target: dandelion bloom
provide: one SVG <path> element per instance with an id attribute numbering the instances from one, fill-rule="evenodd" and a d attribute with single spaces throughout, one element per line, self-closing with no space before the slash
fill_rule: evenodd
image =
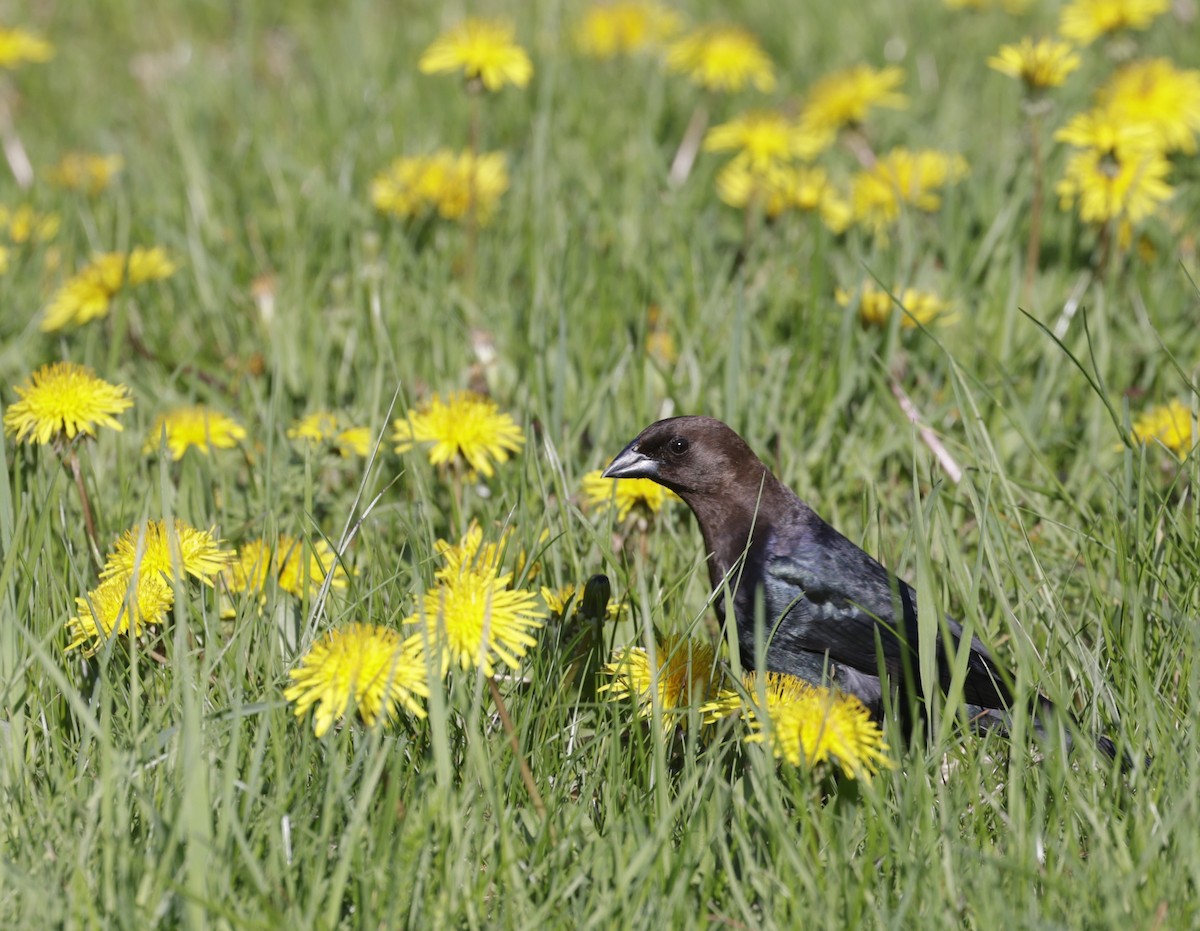
<path id="1" fill-rule="evenodd" d="M 71 362 L 59 362 L 46 365 L 35 371 L 23 385 L 13 387 L 20 399 L 5 410 L 3 421 L 5 434 L 14 434 L 17 442 L 46 444 L 60 437 L 70 441 L 80 434 L 94 436 L 97 426 L 120 431 L 124 428 L 115 418 L 133 405 L 127 386 L 110 384 L 95 376 L 91 369 Z"/>
<path id="2" fill-rule="evenodd" d="M 70 639 L 65 649 L 68 652 L 81 648 L 85 656 L 93 656 L 109 637 L 132 633 L 134 637 L 141 637 L 147 627 L 161 626 L 172 607 L 174 599 L 173 589 L 161 576 L 147 574 L 139 577 L 134 591 L 130 591 L 132 579 L 126 576 L 110 578 L 102 583 L 85 598 L 76 598 L 77 615 L 69 619 L 66 625 L 70 633 Z"/>
<path id="3" fill-rule="evenodd" d="M 895 299 L 889 292 L 880 289 L 870 282 L 865 282 L 857 293 L 839 287 L 834 296 L 841 307 L 848 308 L 857 303 L 859 317 L 864 326 L 886 327 L 894 314 L 900 315 L 900 327 L 911 330 L 929 324 L 940 317 L 944 317 L 949 309 L 949 304 L 934 293 L 906 287 Z"/>
<path id="4" fill-rule="evenodd" d="M 98 195 L 108 188 L 113 180 L 124 168 L 124 159 L 118 154 L 106 155 L 91 153 L 76 152 L 65 154 L 46 174 L 47 180 L 56 187 L 83 192 L 91 196 Z"/>
<path id="5" fill-rule="evenodd" d="M 812 767 L 833 760 L 848 777 L 868 779 L 882 768 L 890 768 L 894 765 L 887 755 L 888 747 L 879 728 L 864 705 L 855 697 L 813 685 L 790 675 L 767 672 L 761 695 L 754 673 L 748 673 L 744 681 L 745 699 L 736 692 L 725 692 L 704 709 L 709 718 L 739 710 L 748 714 L 752 732 L 746 742 L 769 743 L 775 757 L 796 766 Z"/>
<path id="6" fill-rule="evenodd" d="M 419 70 L 425 74 L 462 71 L 468 81 L 479 81 L 488 91 L 496 91 L 508 84 L 523 88 L 528 84 L 533 74 L 533 64 L 524 49 L 515 42 L 515 26 L 510 22 L 470 17 L 438 37 L 422 54 L 418 63 Z"/>
<path id="7" fill-rule="evenodd" d="M 434 573 L 437 578 L 443 580 L 452 580 L 465 571 L 475 571 L 494 574 L 499 572 L 502 557 L 512 528 L 505 529 L 497 542 L 484 543 L 483 532 L 478 522 L 473 519 L 461 539 L 454 543 L 438 538 L 433 547 L 445 564 Z"/>
<path id="8" fill-rule="evenodd" d="M 373 625 L 355 623 L 329 632 L 311 648 L 289 675 L 293 682 L 283 693 L 286 700 L 295 703 L 295 715 L 300 718 L 315 704 L 314 733 L 321 738 L 336 721 L 356 710 L 368 728 L 382 720 L 396 719 L 398 705 L 417 717 L 425 717 L 425 712 L 416 699 L 428 696 L 426 667 L 422 645 L 417 637 L 402 639 L 398 631 Z"/>
<path id="9" fill-rule="evenodd" d="M 494 473 L 493 462 L 504 464 L 512 453 L 519 452 L 526 439 L 523 430 L 489 398 L 471 391 L 452 392 L 445 400 L 436 394 L 416 409 L 408 410 L 406 417 L 393 421 L 396 453 L 405 453 L 419 443 L 431 444 L 428 453 L 431 464 L 444 465 L 462 459 L 472 471 L 490 478 Z"/>
<path id="10" fill-rule="evenodd" d="M 1063 209 L 1077 208 L 1081 219 L 1087 222 L 1102 225 L 1114 220 L 1136 223 L 1152 215 L 1173 196 L 1174 191 L 1166 180 L 1170 170 L 1170 162 L 1160 152 L 1134 147 L 1108 149 L 1088 148 L 1071 155 L 1064 169 L 1064 174 L 1055 189 Z"/>
<path id="11" fill-rule="evenodd" d="M 1155 144 L 1165 152 L 1181 151 L 1187 154 L 1196 154 L 1196 135 L 1200 130 L 1200 70 L 1179 70 L 1169 59 L 1159 58 L 1134 62 L 1119 69 L 1097 93 L 1098 106 L 1118 125 L 1144 127 L 1154 138 Z"/>
<path id="12" fill-rule="evenodd" d="M 268 580 L 273 570 L 273 555 L 272 548 L 265 539 L 260 537 L 246 543 L 239 547 L 234 558 L 222 572 L 221 577 L 224 588 L 231 593 L 248 594 L 260 594 L 264 592 Z"/>
<path id="13" fill-rule="evenodd" d="M 1200 431 L 1197 427 L 1196 416 L 1189 407 L 1178 400 L 1173 400 L 1167 404 L 1152 408 L 1139 415 L 1132 424 L 1132 431 L 1137 441 L 1143 444 L 1158 442 L 1177 455 L 1186 456 L 1194 447 L 1200 436 Z"/>
<path id="14" fill-rule="evenodd" d="M 1171 0 L 1074 0 L 1061 11 L 1059 31 L 1065 38 L 1072 39 L 1084 45 L 1090 44 L 1098 38 L 1124 29 L 1145 30 L 1160 15 L 1169 9 Z"/>
<path id="15" fill-rule="evenodd" d="M 858 173 L 853 182 L 852 204 L 855 218 L 875 228 L 878 232 L 897 220 L 904 205 L 910 205 L 924 212 L 934 212 L 941 207 L 941 189 L 964 178 L 968 170 L 966 161 L 959 155 L 930 150 L 914 151 L 897 147 L 879 159 L 875 165 Z"/>
<path id="16" fill-rule="evenodd" d="M 776 81 L 772 62 L 757 40 L 750 32 L 735 26 L 712 25 L 696 29 L 670 44 L 666 53 L 667 70 L 688 75 L 693 82 L 709 90 L 723 92 L 736 92 L 751 84 L 761 92 L 768 93 L 774 89 Z"/>
<path id="17" fill-rule="evenodd" d="M 0 205 L 0 226 L 7 229 L 8 237 L 15 245 L 33 242 L 45 242 L 53 239 L 57 234 L 61 225 L 61 219 L 57 213 L 38 213 L 28 203 L 13 209 Z"/>
<path id="18" fill-rule="evenodd" d="M 602 477 L 602 470 L 594 470 L 584 475 L 581 480 L 583 495 L 587 505 L 602 514 L 615 508 L 617 521 L 623 521 L 635 508 L 652 515 L 658 513 L 667 501 L 680 499 L 675 493 L 648 479 L 611 479 Z"/>
<path id="19" fill-rule="evenodd" d="M 790 209 L 818 213 L 830 231 L 839 234 L 847 228 L 852 218 L 850 206 L 841 196 L 823 168 L 806 166 L 781 166 L 755 167 L 748 159 L 738 156 L 727 164 L 717 176 L 716 185 L 719 198 L 732 207 L 744 209 L 754 203 L 767 216 L 773 218 Z"/>
<path id="20" fill-rule="evenodd" d="M 443 673 L 454 663 L 464 670 L 475 667 L 489 677 L 494 675 L 497 660 L 513 669 L 518 668 L 520 660 L 537 641 L 531 632 L 542 627 L 545 611 L 537 604 L 537 596 L 527 591 L 509 589 L 512 573 L 498 573 L 486 569 L 464 569 L 454 577 L 442 579 L 437 586 L 426 591 L 417 612 L 406 620 L 406 624 L 415 624 L 421 628 L 420 637 L 440 654 Z"/>
<path id="21" fill-rule="evenodd" d="M 176 272 L 176 265 L 161 247 L 137 247 L 128 254 L 115 252 L 100 254 L 71 278 L 52 296 L 40 326 L 43 332 L 55 331 L 70 325 L 78 326 L 107 314 L 113 299 L 124 286 L 135 287 L 150 281 L 166 279 Z"/>
<path id="22" fill-rule="evenodd" d="M 143 453 L 150 453 L 159 449 L 162 434 L 165 429 L 167 449 L 174 460 L 180 460 L 190 447 L 194 447 L 207 456 L 209 449 L 232 449 L 247 436 L 245 428 L 228 416 L 202 405 L 180 407 L 158 416 L 152 425 L 143 448 Z"/>
<path id="23" fill-rule="evenodd" d="M 306 597 L 308 592 L 319 589 L 330 574 L 330 587 L 339 590 L 347 588 L 349 584 L 347 573 L 332 546 L 321 537 L 306 540 L 284 534 L 279 537 L 276 549 L 276 569 L 280 589 L 300 598 Z"/>
<path id="24" fill-rule="evenodd" d="M 479 153 L 440 150 L 431 155 L 399 158 L 372 179 L 370 195 L 372 204 L 378 212 L 400 218 L 418 217 L 435 210 L 443 219 L 459 220 L 473 211 L 476 221 L 486 224 L 500 199 L 510 185 L 505 154 L 501 152 Z"/>
<path id="25" fill-rule="evenodd" d="M 651 717 L 656 702 L 663 717 L 665 727 L 672 727 L 692 706 L 700 706 L 718 694 L 722 679 L 714 649 L 707 643 L 679 635 L 668 635 L 655 647 L 653 659 L 644 647 L 631 647 L 617 651 L 603 670 L 613 679 L 599 688 L 612 700 L 632 700 L 637 704 L 640 717 Z"/>
<path id="26" fill-rule="evenodd" d="M 565 616 L 569 607 L 573 614 L 578 614 L 583 606 L 583 598 L 587 587 L 573 584 L 568 584 L 557 588 L 541 587 L 540 594 L 551 615 L 561 618 Z M 616 621 L 623 612 L 621 602 L 608 599 L 606 590 L 605 621 Z"/>
<path id="27" fill-rule="evenodd" d="M 1044 37 L 1036 41 L 1026 36 L 1017 44 L 1004 44 L 995 56 L 989 58 L 987 63 L 990 68 L 1010 77 L 1021 80 L 1029 92 L 1062 85 L 1068 76 L 1080 66 L 1082 60 L 1070 43 Z"/>
<path id="28" fill-rule="evenodd" d="M 835 134 L 803 125 L 780 111 L 764 109 L 757 109 L 743 113 L 731 120 L 708 129 L 702 147 L 707 151 L 736 151 L 755 167 L 770 166 L 798 159 L 809 161 L 815 158 L 833 142 Z"/>
<path id="29" fill-rule="evenodd" d="M 337 434 L 339 428 L 337 417 L 334 413 L 327 411 L 316 411 L 296 420 L 286 433 L 287 437 L 291 439 L 301 439 L 319 443 L 332 438 Z"/>
<path id="30" fill-rule="evenodd" d="M 602 60 L 655 48 L 678 32 L 682 24 L 680 15 L 662 4 L 647 0 L 616 0 L 616 2 L 601 2 L 592 4 L 584 13 L 574 30 L 574 41 L 577 49 L 585 55 Z"/>
<path id="31" fill-rule="evenodd" d="M 908 104 L 908 98 L 895 90 L 904 81 L 904 72 L 898 67 L 875 69 L 868 65 L 858 65 L 851 68 L 830 74 L 819 80 L 809 91 L 801 115 L 801 122 L 816 129 L 831 131 L 863 123 L 872 107 L 884 107 L 903 110 Z"/>
<path id="32" fill-rule="evenodd" d="M 165 520 L 150 520 L 130 528 L 119 537 L 100 574 L 102 579 L 129 578 L 136 573 L 143 577 L 163 575 L 172 580 L 181 581 L 189 574 L 208 586 L 234 559 L 235 553 L 221 548 L 221 541 L 214 536 L 215 528 L 208 531 L 198 530 L 177 517 L 169 528 Z"/>
<path id="33" fill-rule="evenodd" d="M 369 455 L 374 435 L 370 427 L 348 427 L 341 430 L 332 438 L 333 445 L 337 452 L 344 457 L 356 456 L 365 457 Z"/>
<path id="34" fill-rule="evenodd" d="M 0 26 L 0 67 L 12 70 L 26 63 L 42 63 L 50 60 L 54 54 L 53 45 L 33 32 L 18 28 L 11 28 Z"/>

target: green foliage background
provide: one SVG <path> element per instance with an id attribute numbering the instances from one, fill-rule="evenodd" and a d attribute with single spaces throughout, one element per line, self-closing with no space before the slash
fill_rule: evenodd
<path id="1" fill-rule="evenodd" d="M 419 51 L 465 9 L 418 3 L 97 2 L 0 4 L 3 22 L 37 28 L 56 44 L 56 59 L 6 76 L 15 128 L 39 170 L 71 148 L 121 152 L 128 166 L 116 187 L 95 200 L 0 178 L 0 198 L 62 213 L 61 272 L 46 272 L 44 248 L 15 253 L 0 286 L 0 399 L 42 362 L 71 358 L 131 387 L 137 404 L 84 458 L 105 541 L 141 518 L 177 514 L 234 542 L 279 531 L 336 540 L 382 491 L 349 552 L 353 584 L 319 613 L 282 595 L 223 623 L 211 592 L 176 610 L 168 666 L 64 657 L 64 622 L 95 579 L 74 491 L 51 453 L 0 445 L 0 924 L 10 927 L 1108 927 L 1188 927 L 1200 922 L 1200 753 L 1194 740 L 1199 542 L 1194 462 L 1123 442 L 1138 410 L 1179 397 L 1191 406 L 1200 345 L 1196 275 L 1197 159 L 1175 159 L 1176 197 L 1126 260 L 1093 270 L 1096 234 L 1049 202 L 1042 267 L 1026 302 L 1020 284 L 1030 185 L 1019 86 L 984 66 L 1001 43 L 1054 29 L 1058 7 L 1048 2 L 1025 14 L 951 12 L 938 3 L 692 5 L 689 17 L 734 19 L 757 33 L 780 67 L 783 101 L 826 72 L 862 61 L 903 66 L 911 108 L 871 117 L 873 142 L 962 151 L 972 168 L 937 215 L 907 217 L 885 247 L 856 231 L 839 240 L 797 217 L 760 229 L 742 255 L 742 218 L 718 202 L 711 182 L 722 161 L 704 154 L 682 190 L 667 190 L 664 172 L 698 95 L 652 58 L 601 64 L 575 56 L 564 37 L 582 6 L 548 1 L 487 7 L 514 16 L 537 69 L 532 87 L 485 100 L 485 144 L 508 152 L 513 186 L 479 239 L 475 285 L 462 277 L 464 230 L 446 223 L 386 221 L 369 208 L 369 178 L 397 155 L 465 144 L 468 103 L 456 80 L 417 74 Z M 871 785 L 836 784 L 778 767 L 759 747 L 703 746 L 694 727 L 669 742 L 628 724 L 628 708 L 575 706 L 563 688 L 553 629 L 506 692 L 551 817 L 538 822 L 481 681 L 459 675 L 427 720 L 372 733 L 353 723 L 319 741 L 280 699 L 288 671 L 314 632 L 354 619 L 396 625 L 434 576 L 434 539 L 455 536 L 467 518 L 515 528 L 511 546 L 542 551 L 539 584 L 573 584 L 603 570 L 632 611 L 610 636 L 628 643 L 651 629 L 710 631 L 699 536 L 682 506 L 641 528 L 613 526 L 578 509 L 578 485 L 650 421 L 684 411 L 725 418 L 828 520 L 918 587 L 924 609 L 959 615 L 1034 687 L 1154 763 L 1121 777 L 1092 757 L 1034 745 L 1021 718 L 1013 742 L 965 735 L 936 713 L 930 735 Z M 284 439 L 294 417 L 327 406 L 377 430 L 427 393 L 466 386 L 483 339 L 496 349 L 482 373 L 498 402 L 528 428 L 528 448 L 457 512 L 447 482 L 416 453 L 333 463 Z M 94 251 L 162 244 L 183 266 L 170 281 L 119 298 L 109 319 L 53 338 L 37 332 L 37 314 L 55 285 Z M 922 332 L 866 331 L 833 301 L 833 288 L 876 277 L 889 288 L 922 282 L 958 303 L 958 321 Z M 168 464 L 139 453 L 153 416 L 196 399 L 233 414 L 251 430 L 244 450 Z M 1197 67 L 1195 25 L 1169 16 L 1135 39 L 1140 51 Z M 1083 108 L 1113 65 L 1099 45 L 1059 93 L 1048 126 Z M 894 378 L 967 473 L 951 484 L 892 397 Z M 658 306 L 679 358 L 665 366 L 646 354 L 647 307 Z M 251 296 L 266 275 L 276 296 L 271 316 Z M 721 118 L 757 99 L 716 101 Z M 1065 153 L 1050 149 L 1051 179 Z"/>

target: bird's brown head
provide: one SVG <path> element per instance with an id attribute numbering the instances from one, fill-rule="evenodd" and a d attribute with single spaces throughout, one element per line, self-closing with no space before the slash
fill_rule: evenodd
<path id="1" fill-rule="evenodd" d="M 605 478 L 645 478 L 669 488 L 691 503 L 696 496 L 715 495 L 728 491 L 731 481 L 748 482 L 756 487 L 765 467 L 741 437 L 724 423 L 713 418 L 700 416 L 681 416 L 656 422 L 646 428 L 622 450 L 603 473 Z"/>

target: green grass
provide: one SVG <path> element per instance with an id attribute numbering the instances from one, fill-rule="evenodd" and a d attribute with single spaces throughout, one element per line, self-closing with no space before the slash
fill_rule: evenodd
<path id="1" fill-rule="evenodd" d="M 31 202 L 64 218 L 53 244 L 15 251 L 0 284 L 0 400 L 38 364 L 68 357 L 132 388 L 137 405 L 83 455 L 103 546 L 140 518 L 176 514 L 235 543 L 278 531 L 336 541 L 379 494 L 348 553 L 353 582 L 324 607 L 272 592 L 266 611 L 222 621 L 212 592 L 183 600 L 167 633 L 169 664 L 63 655 L 65 620 L 95 580 L 74 487 L 49 451 L 0 444 L 0 925 L 7 927 L 1087 927 L 1190 927 L 1200 922 L 1200 754 L 1195 741 L 1200 549 L 1195 463 L 1121 442 L 1142 408 L 1191 395 L 1197 369 L 1196 158 L 1175 159 L 1176 200 L 1143 230 L 1156 253 L 1092 277 L 1094 234 L 1048 198 L 1043 265 L 1027 302 L 1020 296 L 1029 184 L 1017 87 L 983 65 L 1001 43 L 1053 28 L 1054 14 L 953 13 L 932 2 L 801 9 L 755 0 L 723 12 L 760 34 L 781 68 L 781 101 L 833 68 L 897 57 L 912 107 L 871 118 L 873 142 L 962 151 L 972 171 L 936 215 L 908 217 L 883 247 L 857 231 L 837 239 L 794 217 L 757 231 L 741 264 L 742 218 L 718 202 L 711 183 L 722 161 L 704 153 L 682 190 L 666 190 L 665 170 L 697 97 L 651 59 L 606 65 L 577 58 L 561 40 L 579 5 L 506 3 L 538 68 L 532 86 L 484 101 L 485 144 L 508 152 L 513 186 L 479 239 L 475 286 L 461 276 L 465 232 L 454 224 L 388 222 L 369 208 L 369 178 L 397 155 L 465 143 L 468 102 L 454 79 L 418 76 L 414 60 L 444 23 L 431 5 L 101 2 L 37 5 L 27 22 L 55 41 L 57 58 L 6 77 L 15 129 L 39 170 L 75 147 L 123 153 L 128 166 L 117 186 L 94 200 L 0 177 L 0 203 Z M 466 519 L 513 527 L 512 549 L 543 550 L 538 584 L 561 585 L 604 571 L 631 611 L 608 635 L 625 644 L 656 628 L 711 633 L 700 538 L 685 507 L 670 508 L 642 533 L 579 510 L 579 479 L 668 411 L 726 418 L 828 520 L 919 588 L 922 607 L 959 616 L 1015 668 L 1019 690 L 1040 690 L 1153 765 L 1122 777 L 1090 754 L 1037 746 L 1020 717 L 1014 741 L 974 737 L 934 719 L 929 740 L 897 751 L 899 766 L 865 786 L 781 767 L 731 729 L 700 741 L 695 728 L 664 741 L 614 705 L 576 707 L 564 692 L 553 630 L 504 691 L 550 816 L 536 817 L 482 679 L 456 674 L 422 720 L 370 731 L 353 722 L 318 741 L 281 698 L 289 670 L 315 632 L 356 620 L 397 626 L 433 579 L 435 539 L 456 537 Z M 327 406 L 380 431 L 412 402 L 469 383 L 476 330 L 493 340 L 497 357 L 484 373 L 493 396 L 527 428 L 530 443 L 481 493 L 466 488 L 459 516 L 447 480 L 416 453 L 338 462 L 302 451 L 283 435 L 295 416 Z M 35 326 L 49 291 L 93 252 L 153 244 L 166 246 L 182 265 L 171 280 L 119 298 L 109 319 L 51 338 Z M 889 288 L 919 280 L 957 301 L 958 322 L 915 332 L 865 330 L 833 301 L 833 289 L 875 276 Z M 140 449 L 155 414 L 194 399 L 231 413 L 251 429 L 245 448 L 165 465 Z M 1099 46 L 1059 95 L 1047 126 L 1084 107 L 1111 67 Z M 953 484 L 895 404 L 895 376 L 966 473 Z M 1195 67 L 1195 28 L 1166 20 L 1136 39 L 1141 49 Z M 679 359 L 665 368 L 646 357 L 647 306 L 659 306 Z M 275 316 L 261 316 L 250 288 L 262 275 L 274 276 Z M 1079 309 L 1058 343 L 1034 321 L 1052 330 L 1082 280 Z M 713 104 L 722 119 L 754 98 Z M 1065 153 L 1050 150 L 1051 182 Z M 63 270 L 44 271 L 52 247 Z"/>

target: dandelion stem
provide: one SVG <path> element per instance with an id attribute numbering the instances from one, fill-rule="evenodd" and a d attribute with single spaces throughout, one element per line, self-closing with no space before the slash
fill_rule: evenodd
<path id="1" fill-rule="evenodd" d="M 1032 113 L 1029 120 L 1030 152 L 1033 171 L 1033 188 L 1031 196 L 1029 238 L 1027 243 L 1022 291 L 1023 303 L 1028 304 L 1033 283 L 1040 260 L 1040 245 L 1044 192 L 1043 164 L 1040 135 L 1041 131 L 1040 119 L 1037 113 Z"/>
<path id="2" fill-rule="evenodd" d="M 498 686 L 493 676 L 487 676 L 487 682 L 502 725 L 510 740 L 510 744 L 518 762 L 520 773 L 535 810 L 540 818 L 545 822 L 547 815 L 545 805 L 530 768 L 521 748 L 517 733 Z"/>
<path id="3" fill-rule="evenodd" d="M 85 529 L 90 546 L 90 551 L 94 563 L 98 568 L 102 563 L 93 513 L 89 497 L 83 477 L 80 463 L 75 445 L 71 445 L 67 448 L 65 461 L 73 475 L 80 498 L 85 524 Z"/>

